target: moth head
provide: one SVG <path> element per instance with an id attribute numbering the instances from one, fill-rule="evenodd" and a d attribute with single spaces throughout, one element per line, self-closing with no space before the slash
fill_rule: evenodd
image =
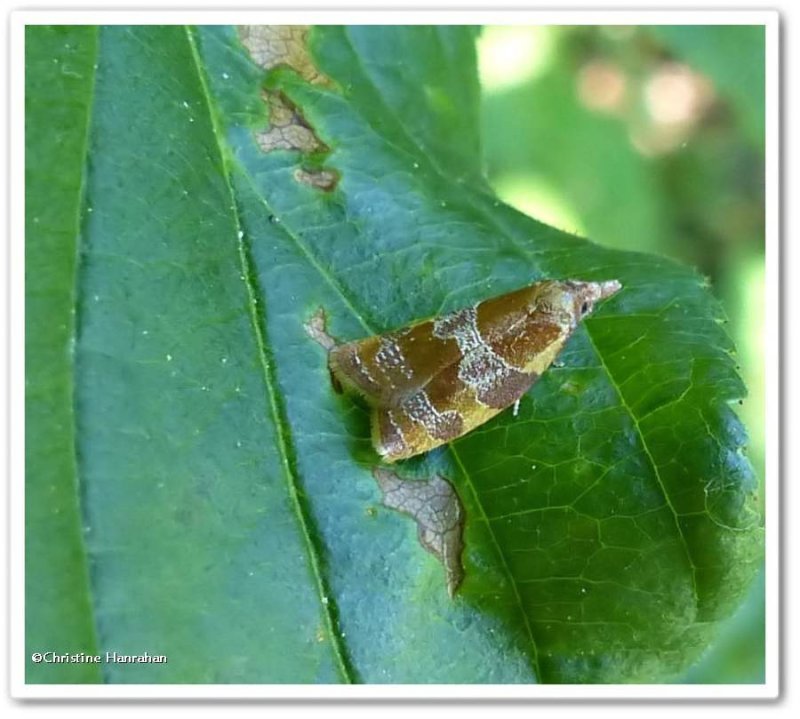
<path id="1" fill-rule="evenodd" d="M 614 280 L 599 282 L 588 282 L 573 280 L 566 281 L 548 281 L 541 283 L 541 292 L 538 296 L 536 303 L 539 310 L 555 316 L 563 326 L 574 328 L 578 323 L 592 312 L 597 302 L 611 296 L 621 289 L 620 281 Z"/>
<path id="2" fill-rule="evenodd" d="M 611 296 L 620 290 L 622 286 L 618 279 L 601 282 L 592 282 L 570 281 L 563 283 L 571 288 L 569 292 L 573 297 L 572 313 L 577 323 L 592 312 L 596 303 Z"/>

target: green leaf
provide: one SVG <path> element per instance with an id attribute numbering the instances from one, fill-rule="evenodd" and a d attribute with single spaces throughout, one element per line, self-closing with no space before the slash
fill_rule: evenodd
<path id="1" fill-rule="evenodd" d="M 81 249 L 76 285 L 58 307 L 67 316 L 76 297 L 75 367 L 68 361 L 69 334 L 60 339 L 60 370 L 74 378 L 75 402 L 60 402 L 74 434 L 92 594 L 83 619 L 96 625 L 99 650 L 168 655 L 168 664 L 104 664 L 104 679 L 113 682 L 559 682 L 658 681 L 672 677 L 696 658 L 745 592 L 761 558 L 761 521 L 753 507 L 755 482 L 742 450 L 746 434 L 728 403 L 743 395 L 719 307 L 695 273 L 661 258 L 604 249 L 521 216 L 487 193 L 480 172 L 473 33 L 465 28 L 317 28 L 310 35 L 314 72 L 303 59 L 303 33 L 289 37 L 293 53 L 265 77 L 231 28 L 110 27 L 99 29 L 82 231 L 67 238 Z M 413 520 L 381 506 L 365 408 L 331 390 L 323 350 L 308 338 L 303 325 L 321 305 L 336 336 L 351 340 L 498 294 L 543 277 L 619 278 L 625 288 L 582 326 L 555 366 L 528 392 L 516 418 L 507 411 L 474 433 L 398 468 L 408 477 L 441 473 L 456 487 L 466 514 L 463 586 L 451 601 L 441 565 L 419 545 Z M 308 150 L 261 149 L 268 118 L 261 85 L 289 115 Z M 31 452 L 48 430 L 28 427 Z M 29 270 L 55 262 L 41 255 Z M 42 94 L 53 69 L 42 68 Z M 29 535 L 45 532 L 29 518 Z M 28 484 L 41 481 L 29 463 Z"/>

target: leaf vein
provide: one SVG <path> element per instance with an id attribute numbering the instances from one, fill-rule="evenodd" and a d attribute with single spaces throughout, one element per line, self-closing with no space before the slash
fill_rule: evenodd
<path id="1" fill-rule="evenodd" d="M 686 558 L 691 570 L 691 586 L 694 597 L 696 609 L 699 607 L 699 597 L 696 578 L 697 568 L 694 563 L 687 539 L 680 524 L 680 518 L 661 476 L 658 465 L 650 450 L 636 414 L 627 402 L 615 377 L 606 363 L 593 338 L 589 326 L 587 325 L 586 334 L 610 381 L 616 392 L 623 407 L 631 418 L 634 427 L 646 456 L 653 469 L 655 479 L 663 495 L 672 515 L 679 539 L 686 555 Z"/>

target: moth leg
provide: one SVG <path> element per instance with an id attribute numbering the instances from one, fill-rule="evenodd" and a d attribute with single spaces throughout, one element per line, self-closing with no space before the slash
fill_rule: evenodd
<path id="1" fill-rule="evenodd" d="M 319 307 L 315 313 L 304 323 L 304 328 L 309 337 L 315 341 L 329 352 L 339 344 L 326 330 L 326 315 L 323 307 Z M 337 393 L 342 393 L 343 389 L 341 384 L 329 367 L 329 372 L 332 386 Z"/>

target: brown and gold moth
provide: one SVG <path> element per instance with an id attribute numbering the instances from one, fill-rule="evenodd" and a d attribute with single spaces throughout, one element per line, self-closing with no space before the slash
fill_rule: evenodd
<path id="1" fill-rule="evenodd" d="M 622 287 L 618 280 L 598 282 L 545 280 L 439 317 L 421 321 L 393 331 L 337 345 L 324 332 L 322 316 L 317 315 L 309 326 L 312 336 L 329 349 L 329 367 L 335 382 L 362 395 L 371 407 L 371 430 L 373 446 L 387 463 L 423 453 L 466 434 L 517 402 L 551 364 L 579 323 L 593 310 L 595 303 L 616 293 Z"/>

